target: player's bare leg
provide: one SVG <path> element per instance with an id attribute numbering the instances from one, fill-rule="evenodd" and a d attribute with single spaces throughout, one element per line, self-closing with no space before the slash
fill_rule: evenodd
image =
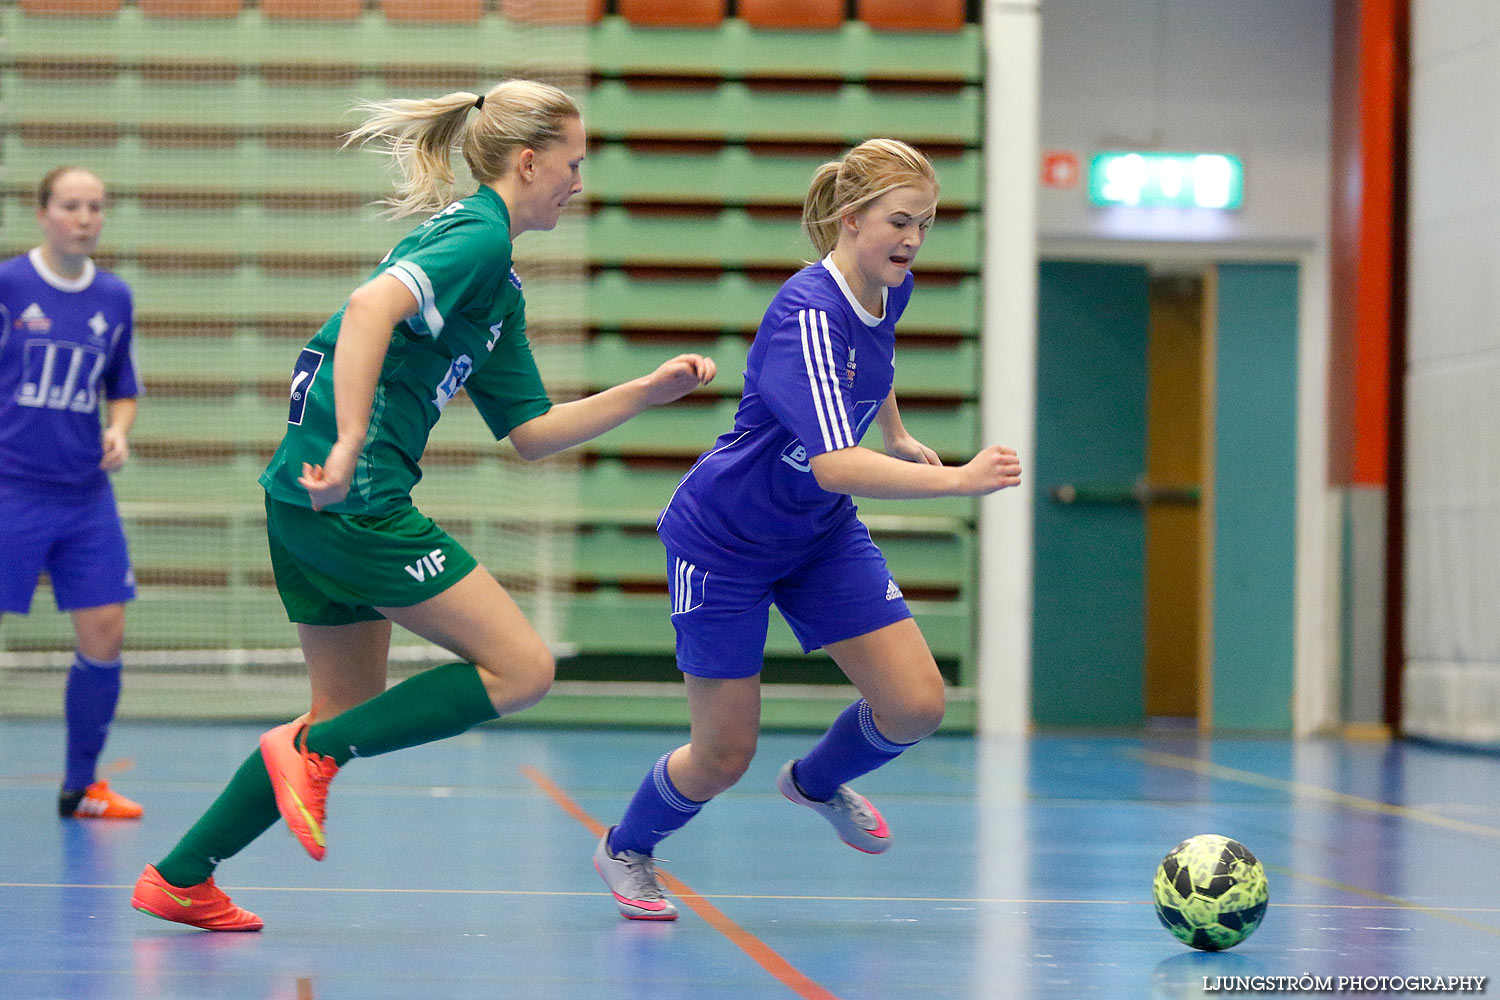
<path id="1" fill-rule="evenodd" d="M 399 625 L 475 664 L 497 714 L 509 715 L 537 703 L 548 692 L 555 675 L 555 661 L 546 645 L 507 592 L 482 565 L 442 593 L 411 607 L 377 609 Z"/>
<path id="2" fill-rule="evenodd" d="M 890 846 L 890 832 L 880 814 L 871 803 L 846 783 L 891 761 L 911 745 L 935 731 L 942 720 L 945 700 L 941 674 L 916 624 L 909 618 L 827 647 L 831 656 L 864 696 L 844 710 L 817 745 L 803 758 L 784 764 L 776 784 L 785 797 L 822 815 L 846 844 L 867 853 L 881 853 Z"/>
<path id="3" fill-rule="evenodd" d="M 937 730 L 945 711 L 945 695 L 942 675 L 915 621 L 908 618 L 860 636 L 830 644 L 827 651 L 869 704 L 875 724 L 882 736 L 894 743 L 907 744 L 921 740 Z"/>

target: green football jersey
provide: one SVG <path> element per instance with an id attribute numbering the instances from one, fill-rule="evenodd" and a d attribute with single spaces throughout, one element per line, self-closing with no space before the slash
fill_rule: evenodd
<path id="1" fill-rule="evenodd" d="M 525 334 L 524 298 L 512 262 L 508 212 L 502 198 L 483 185 L 476 194 L 448 205 L 405 236 L 370 275 L 390 274 L 404 283 L 418 303 L 417 313 L 394 328 L 374 396 L 368 431 L 347 498 L 326 510 L 348 514 L 378 513 L 409 504 L 411 490 L 421 477 L 420 462 L 431 431 L 449 400 L 463 386 L 498 441 L 514 428 L 551 408 Z M 337 436 L 333 383 L 333 359 L 344 310 L 340 308 L 302 350 L 293 371 L 287 431 L 259 482 L 277 500 L 310 507 L 307 491 L 297 483 L 303 463 L 322 464 Z"/>

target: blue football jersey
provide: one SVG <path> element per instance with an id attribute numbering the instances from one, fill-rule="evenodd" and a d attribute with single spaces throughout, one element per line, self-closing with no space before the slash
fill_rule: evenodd
<path id="1" fill-rule="evenodd" d="M 708 568 L 763 570 L 784 566 L 805 556 L 808 545 L 856 514 L 850 496 L 822 490 L 811 471 L 811 457 L 858 444 L 892 389 L 894 370 L 894 328 L 911 297 L 913 279 L 909 273 L 900 287 L 883 290 L 884 315 L 874 316 L 860 306 L 830 258 L 795 273 L 780 289 L 763 317 L 748 355 L 743 394 L 733 429 L 722 435 L 683 478 L 658 521 L 658 533 L 670 548 Z"/>
<path id="2" fill-rule="evenodd" d="M 132 298 L 128 286 L 115 275 L 96 269 L 91 260 L 78 280 L 68 280 L 48 269 L 39 249 L 0 263 L 0 475 L 13 479 L 80 487 L 103 481 L 100 400 L 133 397 L 141 391 L 132 354 Z"/>

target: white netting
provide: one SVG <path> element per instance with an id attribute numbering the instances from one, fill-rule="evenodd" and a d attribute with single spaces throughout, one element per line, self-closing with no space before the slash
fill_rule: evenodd
<path id="1" fill-rule="evenodd" d="M 101 175 L 111 195 L 98 262 L 130 282 L 136 297 L 138 365 L 148 387 L 131 440 L 133 460 L 114 480 L 139 581 L 139 596 L 127 611 L 126 658 L 132 672 L 121 711 L 165 714 L 276 713 L 302 696 L 302 661 L 271 581 L 258 476 L 285 426 L 287 379 L 299 348 L 415 220 L 379 221 L 370 205 L 389 185 L 383 158 L 338 147 L 355 100 L 482 90 L 509 75 L 545 79 L 582 98 L 586 79 L 585 0 L 504 0 L 493 9 L 459 3 L 326 4 L 321 21 L 286 15 L 308 5 L 201 3 L 202 16 L 162 17 L 127 2 L 0 4 L 4 142 L 0 253 L 22 253 L 41 239 L 32 215 L 36 183 L 54 165 L 73 162 Z M 559 590 L 571 576 L 572 526 L 563 516 L 578 506 L 574 459 L 525 464 L 493 441 L 472 407 L 459 402 L 435 430 L 416 501 L 499 577 L 550 641 L 565 633 Z M 554 399 L 570 397 L 582 387 L 585 268 L 583 224 L 571 213 L 553 234 L 527 234 L 516 247 L 536 356 Z M 28 617 L 6 616 L 0 627 L 0 711 L 58 713 L 61 676 L 72 647 L 71 625 L 43 583 Z M 392 673 L 446 656 L 398 629 Z"/>

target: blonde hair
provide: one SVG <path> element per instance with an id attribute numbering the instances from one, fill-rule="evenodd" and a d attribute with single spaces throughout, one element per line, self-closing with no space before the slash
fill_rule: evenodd
<path id="1" fill-rule="evenodd" d="M 910 145 L 895 139 L 875 138 L 857 145 L 841 159 L 824 163 L 815 170 L 803 207 L 802 226 L 819 254 L 825 257 L 837 244 L 840 220 L 844 216 L 861 208 L 888 192 L 901 187 L 922 184 L 930 185 L 935 197 L 940 186 L 935 171 L 927 157 Z"/>
<path id="2" fill-rule="evenodd" d="M 380 200 L 388 217 L 399 217 L 440 209 L 451 200 L 455 181 L 451 163 L 452 150 L 457 146 L 474 177 L 480 184 L 500 178 L 511 165 L 513 155 L 523 149 L 543 150 L 560 141 L 567 121 L 581 119 L 581 109 L 571 96 L 551 85 L 531 80 L 512 79 L 497 84 L 482 96 L 460 91 L 430 99 L 394 99 L 381 102 L 361 102 L 357 107 L 366 114 L 365 120 L 345 136 L 345 146 L 379 141 L 396 165 L 400 175 L 393 196 Z M 483 100 L 472 119 L 469 113 Z"/>

